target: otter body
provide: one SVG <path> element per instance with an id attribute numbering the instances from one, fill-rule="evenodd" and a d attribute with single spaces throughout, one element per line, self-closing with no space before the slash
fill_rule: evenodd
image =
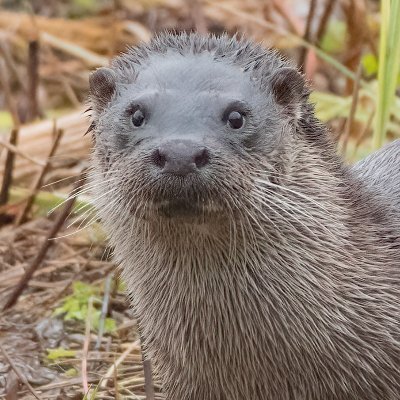
<path id="1" fill-rule="evenodd" d="M 274 53 L 243 40 L 192 35 L 165 35 L 116 59 L 110 69 L 100 69 L 90 76 L 94 145 L 92 179 L 98 209 L 121 267 L 141 330 L 147 355 L 151 360 L 168 400 L 394 400 L 400 399 L 400 223 L 391 203 L 359 177 L 359 171 L 349 170 L 336 154 L 325 127 L 316 120 L 302 75 Z"/>

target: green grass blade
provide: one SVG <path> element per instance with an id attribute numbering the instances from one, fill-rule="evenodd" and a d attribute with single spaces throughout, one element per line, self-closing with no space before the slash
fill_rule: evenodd
<path id="1" fill-rule="evenodd" d="M 400 0 L 381 0 L 381 23 L 380 34 L 379 57 L 378 82 L 378 96 L 377 109 L 373 139 L 373 146 L 375 149 L 381 147 L 386 137 L 391 111 L 395 101 L 395 94 L 397 79 L 400 67 Z"/>

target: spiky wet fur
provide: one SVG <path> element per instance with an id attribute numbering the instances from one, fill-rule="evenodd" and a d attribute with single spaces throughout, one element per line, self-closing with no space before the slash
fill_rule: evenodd
<path id="1" fill-rule="evenodd" d="M 156 216 L 148 203 L 150 182 L 146 182 L 144 163 L 113 154 L 105 169 L 104 146 L 97 141 L 94 149 L 92 179 L 95 188 L 96 204 L 123 272 L 135 313 L 139 321 L 147 355 L 161 380 L 168 400 L 351 400 L 400 400 L 400 224 L 394 216 L 389 217 L 389 205 L 372 190 L 366 188 L 338 157 L 325 129 L 315 118 L 305 96 L 296 125 L 288 124 L 285 138 L 273 162 L 264 155 L 262 150 L 249 156 L 245 163 L 234 154 L 217 154 L 217 176 L 205 198 L 217 196 L 217 202 L 225 211 L 208 220 L 207 214 L 213 207 L 204 208 L 204 218 L 186 223 Z M 287 65 L 273 53 L 242 40 L 223 38 L 202 38 L 196 35 L 166 36 L 157 37 L 150 45 L 131 51 L 114 62 L 114 68 L 121 80 L 134 79 L 135 74 L 149 63 L 153 54 L 178 49 L 183 55 L 209 51 L 217 59 L 254 72 L 259 79 L 268 79 L 268 71 Z"/>

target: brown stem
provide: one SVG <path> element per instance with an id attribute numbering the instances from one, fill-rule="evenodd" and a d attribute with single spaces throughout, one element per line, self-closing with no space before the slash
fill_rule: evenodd
<path id="1" fill-rule="evenodd" d="M 64 130 L 56 130 L 56 126 L 55 121 L 53 131 L 55 133 L 55 137 L 47 159 L 46 163 L 42 169 L 37 177 L 32 189 L 32 193 L 25 203 L 25 205 L 19 214 L 16 221 L 17 226 L 24 222 L 25 222 L 27 216 L 34 202 L 35 196 L 37 192 L 40 188 L 42 186 L 43 180 L 45 176 L 48 171 L 51 164 L 51 159 L 54 155 L 57 149 L 61 139 Z"/>
<path id="2" fill-rule="evenodd" d="M 327 25 L 329 18 L 332 13 L 333 10 L 336 3 L 336 0 L 328 0 L 322 16 L 319 22 L 315 39 L 315 43 L 318 45 L 322 39 L 326 31 Z"/>
<path id="3" fill-rule="evenodd" d="M 39 79 L 38 67 L 39 67 L 39 40 L 32 40 L 29 42 L 28 65 L 28 116 L 27 120 L 30 121 L 34 120 L 38 115 L 38 108 L 37 91 Z"/>
<path id="4" fill-rule="evenodd" d="M 357 72 L 356 78 L 353 89 L 352 100 L 351 108 L 349 116 L 346 122 L 343 138 L 342 147 L 342 152 L 344 155 L 346 151 L 351 129 L 353 124 L 358 103 L 359 95 L 360 83 L 362 72 L 362 66 L 360 63 Z"/>
<path id="5" fill-rule="evenodd" d="M 13 169 L 14 167 L 15 153 L 8 148 L 7 152 L 1 190 L 0 193 L 0 206 L 6 204 L 9 198 L 9 190 L 12 180 Z M 9 142 L 12 146 L 16 146 L 18 139 L 18 129 L 12 129 L 10 137 Z"/>
<path id="6" fill-rule="evenodd" d="M 55 237 L 70 213 L 73 207 L 75 201 L 76 195 L 70 194 L 69 198 L 66 202 L 61 212 L 55 220 L 53 225 L 45 239 L 36 257 L 32 261 L 25 273 L 21 278 L 17 285 L 14 289 L 3 308 L 4 311 L 13 306 L 17 301 L 21 294 L 27 286 L 34 273 L 40 265 L 46 255 L 48 250 L 54 243 Z M 76 194 L 79 189 L 84 183 L 85 179 L 83 179 L 84 173 L 82 175 L 79 179 L 72 192 Z"/>
<path id="7" fill-rule="evenodd" d="M 37 400 L 41 400 L 38 394 L 37 393 L 29 383 L 25 376 L 21 373 L 15 364 L 2 345 L 0 343 L 0 349 L 2 352 L 5 358 L 21 382 L 26 386 L 29 391 Z"/>
<path id="8" fill-rule="evenodd" d="M 311 43 L 311 24 L 314 17 L 316 6 L 316 0 L 310 0 L 310 6 L 306 24 L 305 32 L 303 38 L 306 41 Z M 299 58 L 298 63 L 299 68 L 303 73 L 305 69 L 305 61 L 307 56 L 308 50 L 304 45 L 301 49 Z"/>
<path id="9" fill-rule="evenodd" d="M 154 387 L 152 375 L 151 364 L 150 360 L 146 359 L 143 362 L 144 373 L 145 383 L 145 388 L 146 400 L 154 400 L 155 398 L 154 391 Z"/>

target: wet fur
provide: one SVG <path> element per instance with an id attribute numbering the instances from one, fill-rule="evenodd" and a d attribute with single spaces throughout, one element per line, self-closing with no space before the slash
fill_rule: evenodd
<path id="1" fill-rule="evenodd" d="M 123 272 L 135 313 L 139 321 L 147 354 L 162 382 L 168 400 L 383 400 L 400 400 L 400 224 L 390 205 L 399 199 L 383 201 L 378 192 L 359 178 L 360 172 L 349 170 L 337 155 L 324 126 L 315 119 L 306 87 L 297 104 L 281 111 L 283 135 L 273 153 L 266 153 L 262 143 L 243 153 L 224 147 L 217 150 L 207 186 L 200 194 L 205 204 L 201 215 L 185 221 L 160 217 L 150 202 L 156 192 L 162 190 L 147 178 L 145 151 L 134 154 L 114 150 L 112 143 L 101 136 L 109 127 L 107 120 L 110 110 L 118 106 L 118 94 L 114 97 L 108 109 L 93 114 L 95 143 L 91 178 L 96 198 L 96 204 Z M 161 53 L 191 55 L 208 53 L 218 62 L 232 64 L 253 76 L 260 88 L 267 87 L 272 72 L 287 66 L 275 53 L 242 40 L 223 38 L 205 38 L 195 35 L 165 35 L 155 39 L 150 45 L 133 49 L 115 61 L 113 67 L 121 83 L 132 82 L 139 73 L 150 65 L 153 56 Z M 185 195 L 196 197 L 189 187 Z"/>

